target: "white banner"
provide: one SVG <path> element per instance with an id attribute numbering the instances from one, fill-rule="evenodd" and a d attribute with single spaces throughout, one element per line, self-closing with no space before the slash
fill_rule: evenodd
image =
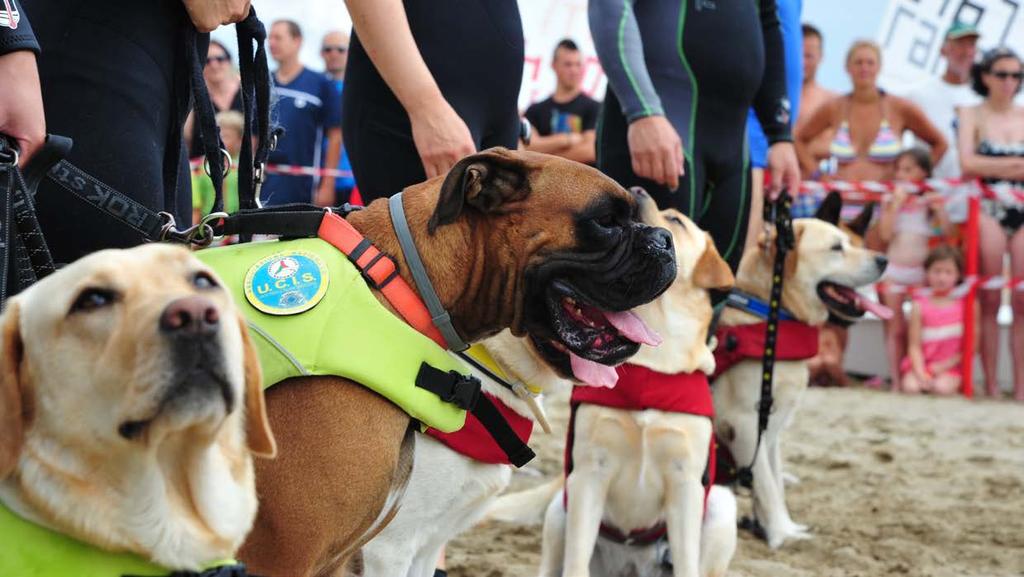
<path id="1" fill-rule="evenodd" d="M 891 0 L 876 37 L 883 48 L 883 69 L 880 83 L 892 92 L 901 93 L 929 76 L 943 74 L 944 60 L 939 54 L 947 28 L 956 20 L 976 25 L 981 34 L 978 45 L 980 51 L 1003 45 L 1009 46 L 1020 54 L 1024 54 L 1024 0 Z"/>

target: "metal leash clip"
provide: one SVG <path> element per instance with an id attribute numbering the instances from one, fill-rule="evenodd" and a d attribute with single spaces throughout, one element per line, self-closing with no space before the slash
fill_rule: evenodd
<path id="1" fill-rule="evenodd" d="M 160 231 L 160 242 L 174 242 L 202 247 L 208 246 L 215 241 L 224 237 L 217 235 L 212 222 L 229 217 L 226 212 L 214 212 L 204 216 L 197 224 L 185 229 L 178 229 L 173 215 L 167 212 L 159 212 L 159 216 L 165 221 Z"/>

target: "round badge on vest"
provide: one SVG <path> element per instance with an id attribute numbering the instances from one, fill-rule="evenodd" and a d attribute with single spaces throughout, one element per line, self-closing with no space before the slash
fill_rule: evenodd
<path id="1" fill-rule="evenodd" d="M 244 282 L 244 290 L 246 298 L 253 307 L 262 312 L 273 315 L 293 315 L 308 311 L 319 303 L 326 294 L 329 283 L 329 272 L 323 261 L 315 254 L 303 251 L 286 251 L 273 254 L 260 260 L 250 267 Z"/>

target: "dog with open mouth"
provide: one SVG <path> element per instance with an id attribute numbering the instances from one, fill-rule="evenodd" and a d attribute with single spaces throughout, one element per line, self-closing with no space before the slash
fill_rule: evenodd
<path id="1" fill-rule="evenodd" d="M 461 341 L 473 343 L 507 328 L 518 338 L 530 335 L 541 351 L 541 358 L 563 377 L 602 370 L 596 366 L 618 364 L 636 352 L 646 335 L 645 327 L 625 311 L 652 300 L 668 288 L 676 272 L 671 234 L 636 221 L 637 198 L 595 169 L 548 155 L 492 148 L 459 161 L 448 174 L 405 189 L 400 197 L 414 244 L 421 255 L 426 274 Z M 416 440 L 409 416 L 391 402 L 348 379 L 330 376 L 304 376 L 282 380 L 267 391 L 268 414 L 281 450 L 279 458 L 256 467 L 261 506 L 255 526 L 240 555 L 255 573 L 273 576 L 331 575 L 345 567 L 354 554 L 392 520 L 402 502 L 412 469 Z M 381 199 L 346 217 L 354 228 L 397 263 L 400 276 L 422 296 L 394 227 L 389 199 Z"/>
<path id="2" fill-rule="evenodd" d="M 162 575 L 208 569 L 232 558 L 255 520 L 257 501 L 252 454 L 271 457 L 276 449 L 266 418 L 259 363 L 242 318 L 217 276 L 184 248 L 152 244 L 128 250 L 105 250 L 76 261 L 44 279 L 10 300 L 0 320 L 0 536 L 0 574 L 45 577 L 71 575 Z M 241 566 L 225 567 L 225 574 L 245 575 Z"/>
<path id="3" fill-rule="evenodd" d="M 786 506 L 782 470 L 781 434 L 791 421 L 809 380 L 807 360 L 817 352 L 818 330 L 831 315 L 852 321 L 869 311 L 883 317 L 892 311 L 860 295 L 855 289 L 876 282 L 888 264 L 883 254 L 852 245 L 849 235 L 834 225 L 812 218 L 793 220 L 795 246 L 786 256 L 779 331 L 773 383 L 773 410 L 759 447 L 757 407 L 760 399 L 765 313 L 771 287 L 775 250 L 768 234 L 743 255 L 738 269 L 735 288 L 721 317 L 717 339 L 718 374 L 713 383 L 716 438 L 727 447 L 736 465 L 745 466 L 752 463 L 754 514 L 770 547 L 777 548 L 788 539 L 809 538 L 808 528 L 792 521 Z M 750 350 L 750 343 L 758 346 L 756 353 Z"/>

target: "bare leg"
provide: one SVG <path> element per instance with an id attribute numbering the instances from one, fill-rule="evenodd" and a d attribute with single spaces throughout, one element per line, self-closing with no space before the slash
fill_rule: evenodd
<path id="1" fill-rule="evenodd" d="M 911 371 L 904 375 L 901 380 L 901 391 L 907 394 L 917 394 L 923 391 L 923 384 L 917 376 Z"/>
<path id="2" fill-rule="evenodd" d="M 884 322 L 886 349 L 890 373 L 891 389 L 894 393 L 900 391 L 900 364 L 906 355 L 907 335 L 906 321 L 903 315 L 903 304 L 905 297 L 904 293 L 885 292 L 880 295 L 882 303 L 893 311 L 894 315 L 891 319 Z"/>
<path id="3" fill-rule="evenodd" d="M 1013 312 L 1011 345 L 1013 364 L 1013 370 L 1014 398 L 1019 401 L 1024 401 L 1024 361 L 1021 357 L 1021 351 L 1024 351 L 1024 290 L 1012 290 L 1011 295 L 1011 303 Z M 1024 230 L 1018 230 L 1011 239 L 1010 243 L 1011 265 L 1011 277 L 1018 278 L 1024 276 Z"/>
<path id="4" fill-rule="evenodd" d="M 982 364 L 988 396 L 998 396 L 998 382 L 997 367 L 1000 335 L 997 317 L 1002 294 L 1000 290 L 982 290 L 978 292 L 981 312 L 980 326 L 981 334 L 981 350 Z M 989 216 L 982 213 L 979 220 L 979 239 L 980 273 L 984 275 L 1001 275 L 1003 271 L 1003 257 L 1007 247 L 1007 239 L 999 224 Z"/>
<path id="5" fill-rule="evenodd" d="M 955 395 L 960 391 L 961 383 L 961 376 L 956 374 L 947 372 L 937 376 L 933 381 L 930 392 L 939 395 Z"/>

